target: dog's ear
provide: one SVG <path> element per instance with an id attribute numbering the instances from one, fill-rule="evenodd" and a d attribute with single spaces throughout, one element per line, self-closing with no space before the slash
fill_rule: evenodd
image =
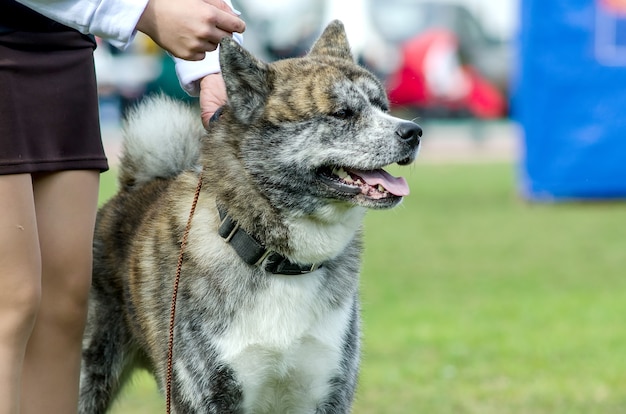
<path id="1" fill-rule="evenodd" d="M 233 112 L 240 122 L 247 124 L 251 123 L 260 116 L 270 91 L 269 72 L 267 64 L 259 60 L 230 38 L 226 37 L 221 40 L 219 55 L 222 74 L 226 87 L 229 105 L 233 108 Z"/>
<path id="2" fill-rule="evenodd" d="M 311 56 L 317 55 L 322 56 L 330 56 L 353 61 L 353 58 L 348 40 L 343 23 L 338 20 L 333 20 L 326 28 L 314 45 L 309 54 Z"/>

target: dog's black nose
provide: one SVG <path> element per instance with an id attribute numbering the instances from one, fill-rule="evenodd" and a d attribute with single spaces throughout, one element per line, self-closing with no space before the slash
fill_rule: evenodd
<path id="1" fill-rule="evenodd" d="M 417 145 L 422 137 L 422 128 L 418 124 L 408 121 L 400 123 L 395 132 L 401 140 L 405 141 L 411 145 Z"/>

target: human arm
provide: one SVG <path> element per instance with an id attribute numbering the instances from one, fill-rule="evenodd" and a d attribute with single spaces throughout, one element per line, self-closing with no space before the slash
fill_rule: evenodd
<path id="1" fill-rule="evenodd" d="M 115 46 L 123 48 L 132 40 L 137 29 L 142 31 L 152 38 L 155 42 L 175 56 L 177 74 L 182 87 L 191 95 L 201 95 L 201 105 L 205 126 L 214 111 L 226 101 L 225 88 L 221 79 L 218 52 L 206 53 L 215 49 L 220 39 L 225 36 L 232 36 L 239 44 L 243 43 L 241 34 L 245 29 L 245 23 L 237 17 L 239 13 L 232 6 L 230 0 L 97 0 L 90 1 L 77 0 L 17 0 L 40 13 L 61 23 L 85 33 L 91 33 L 106 39 Z M 203 17 L 199 10 L 214 12 Z"/>
<path id="2" fill-rule="evenodd" d="M 137 30 L 143 31 L 162 47 L 174 55 L 190 60 L 201 60 L 205 52 L 214 50 L 221 37 L 236 32 L 244 32 L 245 24 L 224 0 L 94 0 L 90 1 L 80 0 L 17 0 L 22 4 L 58 22 L 73 28 L 83 33 L 89 33 L 106 39 L 117 47 L 124 48 L 129 44 Z"/>
<path id="3" fill-rule="evenodd" d="M 227 99 L 225 84 L 220 72 L 219 54 L 217 50 L 207 53 L 204 59 L 200 61 L 191 61 L 175 58 L 176 68 L 177 75 L 182 88 L 191 96 L 199 96 L 199 101 L 202 121 L 205 127 L 207 127 L 211 118 L 218 108 L 224 105 Z M 232 38 L 240 44 L 243 44 L 243 36 L 239 33 L 233 33 Z M 232 7 L 230 0 L 224 0 L 228 5 Z M 238 15 L 240 13 L 233 8 L 233 11 Z"/>

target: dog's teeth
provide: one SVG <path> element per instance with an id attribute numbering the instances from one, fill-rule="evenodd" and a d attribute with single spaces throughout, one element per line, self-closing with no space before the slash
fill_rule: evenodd
<path id="1" fill-rule="evenodd" d="M 333 171 L 334 174 L 343 179 L 345 179 L 348 175 L 346 171 L 342 168 L 335 168 Z"/>
<path id="2" fill-rule="evenodd" d="M 383 192 L 385 192 L 385 189 L 380 183 L 377 187 L 378 191 Z"/>
<path id="3" fill-rule="evenodd" d="M 332 172 L 335 175 L 345 182 L 351 185 L 354 181 L 350 174 L 345 171 L 342 167 L 338 167 L 340 168 L 333 168 Z"/>

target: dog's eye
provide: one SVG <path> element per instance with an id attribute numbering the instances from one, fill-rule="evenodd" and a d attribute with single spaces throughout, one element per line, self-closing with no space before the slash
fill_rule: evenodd
<path id="1" fill-rule="evenodd" d="M 370 101 L 371 105 L 385 113 L 389 112 L 389 107 L 388 103 L 382 100 L 378 99 L 373 99 L 371 100 Z"/>
<path id="2" fill-rule="evenodd" d="M 339 119 L 344 119 L 344 120 L 352 117 L 356 114 L 355 113 L 352 109 L 346 108 L 342 108 L 344 109 L 337 110 L 336 112 L 332 113 L 332 116 Z"/>

